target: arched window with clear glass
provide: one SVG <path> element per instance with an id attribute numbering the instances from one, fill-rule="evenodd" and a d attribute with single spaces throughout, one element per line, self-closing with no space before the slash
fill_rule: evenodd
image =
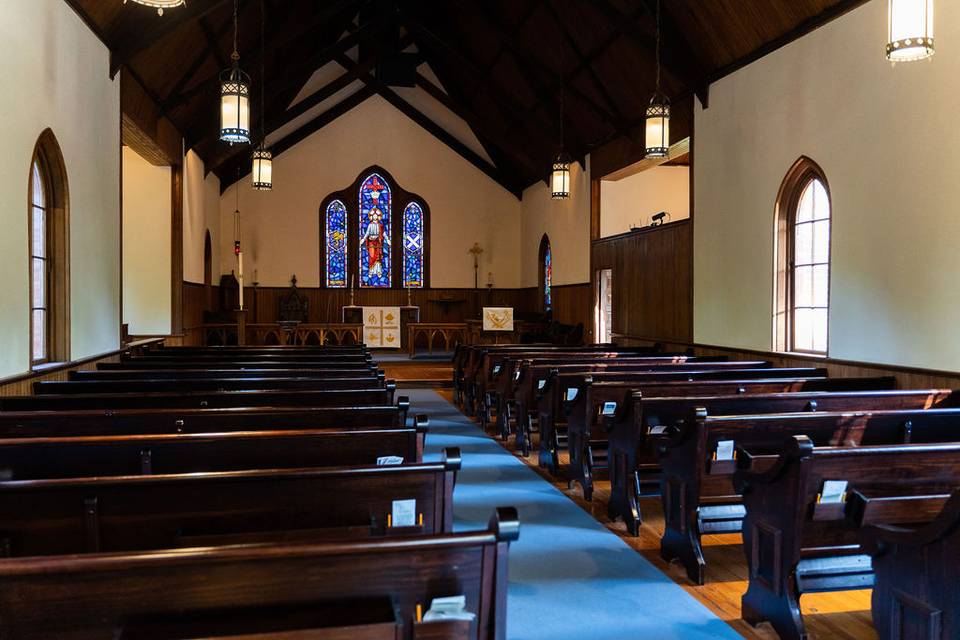
<path id="1" fill-rule="evenodd" d="M 403 287 L 408 288 L 422 288 L 424 284 L 424 241 L 423 208 L 416 202 L 410 202 L 405 209 L 403 216 Z"/>
<path id="2" fill-rule="evenodd" d="M 829 348 L 830 253 L 832 212 L 828 182 L 821 168 L 805 156 L 796 162 L 784 180 L 777 203 L 776 266 L 776 285 L 774 324 L 774 345 L 776 350 L 827 355 Z"/>

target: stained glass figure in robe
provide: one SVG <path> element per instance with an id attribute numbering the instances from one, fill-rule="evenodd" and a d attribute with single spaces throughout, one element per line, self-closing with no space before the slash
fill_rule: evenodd
<path id="1" fill-rule="evenodd" d="M 424 286 L 424 259 L 423 254 L 424 244 L 423 211 L 420 205 L 415 202 L 410 202 L 404 211 L 403 218 L 403 287 L 420 288 Z"/>
<path id="2" fill-rule="evenodd" d="M 343 201 L 335 200 L 328 205 L 325 215 L 326 286 L 330 288 L 345 288 L 347 284 L 347 211 Z"/>
<path id="3" fill-rule="evenodd" d="M 552 308 L 552 254 L 549 242 L 545 248 L 544 257 L 544 278 L 543 287 L 545 310 L 550 311 Z"/>
<path id="4" fill-rule="evenodd" d="M 391 284 L 391 192 L 389 185 L 382 177 L 375 173 L 365 179 L 361 185 L 359 195 L 359 270 L 361 287 L 390 288 Z"/>

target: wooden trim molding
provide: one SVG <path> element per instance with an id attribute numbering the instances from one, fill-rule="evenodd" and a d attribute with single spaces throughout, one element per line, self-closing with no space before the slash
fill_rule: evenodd
<path id="1" fill-rule="evenodd" d="M 653 337 L 614 333 L 614 339 L 629 344 L 663 344 L 665 349 L 672 351 L 683 351 L 692 348 L 696 355 L 725 355 L 735 359 L 744 359 L 748 360 L 763 359 L 773 362 L 775 366 L 813 366 L 826 368 L 831 376 L 874 376 L 891 375 L 897 378 L 900 388 L 954 388 L 960 385 L 960 371 L 949 371 L 899 365 L 861 361 L 798 353 L 785 353 L 781 352 L 667 340 Z"/>
<path id="2" fill-rule="evenodd" d="M 128 351 L 142 349 L 161 344 L 165 341 L 166 337 L 153 337 L 146 339 L 133 341 L 114 350 L 71 361 L 52 364 L 33 371 L 30 371 L 0 379 L 0 396 L 23 395 L 32 394 L 32 386 L 34 382 L 42 380 L 66 380 L 70 371 L 96 368 L 96 363 L 116 361 L 121 354 Z"/>

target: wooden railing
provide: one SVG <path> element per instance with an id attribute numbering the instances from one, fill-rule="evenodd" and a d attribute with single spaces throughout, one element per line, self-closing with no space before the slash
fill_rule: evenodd
<path id="1" fill-rule="evenodd" d="M 260 346 L 273 345 L 317 345 L 330 344 L 334 345 L 357 344 L 362 342 L 362 324 L 342 323 L 246 323 L 241 333 L 237 323 L 223 323 L 221 324 L 205 324 L 199 327 L 200 343 L 204 345 L 230 345 L 243 344 Z"/>
<path id="2" fill-rule="evenodd" d="M 412 358 L 416 353 L 418 339 L 425 338 L 427 352 L 433 354 L 435 345 L 439 348 L 437 341 L 438 336 L 442 343 L 443 351 L 448 352 L 453 351 L 458 344 L 466 343 L 468 336 L 467 324 L 462 323 L 408 323 L 408 339 L 407 343 L 409 354 Z"/>

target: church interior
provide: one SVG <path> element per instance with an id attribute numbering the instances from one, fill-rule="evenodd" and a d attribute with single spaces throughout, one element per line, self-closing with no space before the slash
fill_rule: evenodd
<path id="1" fill-rule="evenodd" d="M 0 75 L 12 88 L 0 95 L 0 269 L 7 274 L 0 298 L 0 639 L 145 640 L 630 640 L 960 640 L 960 341 L 953 335 L 960 320 L 960 221 L 959 140 L 960 2 L 937 0 L 0 0 Z"/>

